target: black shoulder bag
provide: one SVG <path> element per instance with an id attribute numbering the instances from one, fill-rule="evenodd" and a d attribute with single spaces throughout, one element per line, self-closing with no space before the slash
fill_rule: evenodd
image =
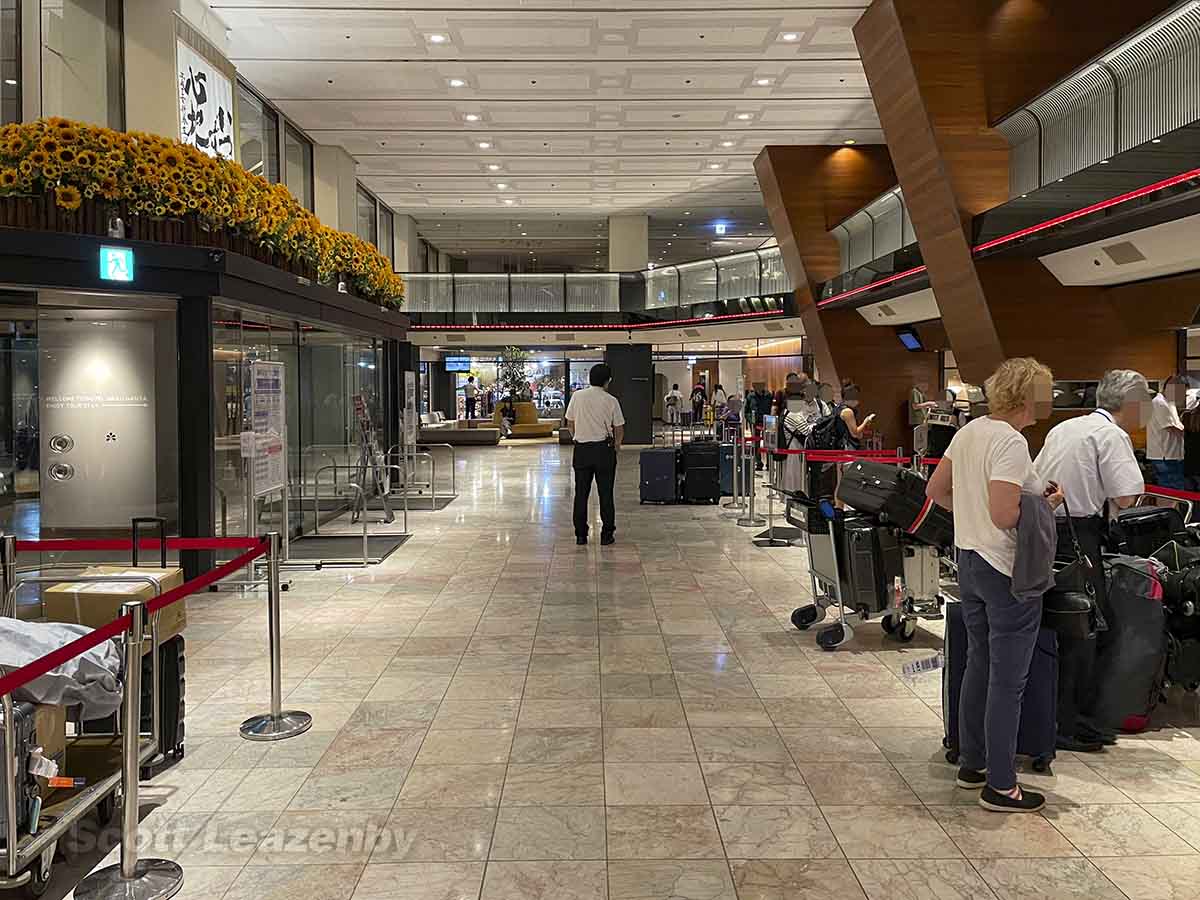
<path id="1" fill-rule="evenodd" d="M 1055 586 L 1044 595 L 1042 625 L 1056 631 L 1061 636 L 1083 640 L 1106 628 L 1097 604 L 1095 587 L 1092 578 L 1094 567 L 1091 559 L 1082 551 L 1069 510 L 1064 499 L 1064 512 L 1072 543 L 1074 559 L 1066 563 L 1054 563 Z"/>

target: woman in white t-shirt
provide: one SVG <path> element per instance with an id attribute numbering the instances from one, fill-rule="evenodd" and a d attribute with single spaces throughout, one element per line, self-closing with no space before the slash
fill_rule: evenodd
<path id="1" fill-rule="evenodd" d="M 962 614 L 968 634 L 967 665 L 960 697 L 960 767 L 956 783 L 964 789 L 981 790 L 980 805 L 997 812 L 1035 812 L 1044 806 L 1044 797 L 1017 785 L 1014 760 L 1023 694 L 1042 617 L 1042 602 L 1016 600 L 1011 591 L 1022 491 L 1043 495 L 1054 508 L 1063 501 L 1058 485 L 1045 485 L 1037 478 L 1023 430 L 1051 413 L 1053 376 L 1048 368 L 1030 357 L 1006 360 L 985 383 L 990 415 L 973 420 L 956 433 L 928 485 L 927 494 L 936 504 L 953 510 Z"/>

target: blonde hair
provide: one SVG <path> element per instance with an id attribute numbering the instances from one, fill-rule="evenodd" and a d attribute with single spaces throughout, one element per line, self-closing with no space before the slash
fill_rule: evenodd
<path id="1" fill-rule="evenodd" d="M 984 386 L 990 413 L 995 414 L 1005 414 L 1024 408 L 1029 399 L 1034 382 L 1040 378 L 1052 381 L 1053 377 L 1051 369 L 1031 357 L 1006 359 L 985 382 Z"/>

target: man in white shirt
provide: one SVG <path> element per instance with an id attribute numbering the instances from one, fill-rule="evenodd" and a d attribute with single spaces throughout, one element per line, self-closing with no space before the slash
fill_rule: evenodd
<path id="1" fill-rule="evenodd" d="M 464 386 L 465 408 L 465 415 L 468 420 L 475 418 L 478 390 L 474 376 L 469 376 L 466 385 Z"/>
<path id="2" fill-rule="evenodd" d="M 664 406 L 666 414 L 666 420 L 668 424 L 677 424 L 680 420 L 679 412 L 684 399 L 677 383 L 672 385 L 671 390 L 664 396 Z"/>
<path id="3" fill-rule="evenodd" d="M 1058 551 L 1060 560 L 1071 561 L 1074 555 L 1070 529 L 1065 517 L 1068 513 L 1082 549 L 1092 564 L 1091 579 L 1102 613 L 1107 607 L 1102 552 L 1109 504 L 1119 509 L 1130 507 L 1145 488 L 1129 434 L 1145 424 L 1150 393 L 1145 377 L 1131 369 L 1106 372 L 1097 389 L 1097 409 L 1090 414 L 1069 419 L 1051 429 L 1034 464 L 1040 476 L 1061 486 L 1066 502 L 1058 511 Z M 1097 752 L 1103 743 L 1115 742 L 1115 735 L 1094 726 L 1088 719 L 1096 645 L 1095 638 L 1082 641 L 1060 635 L 1059 720 L 1059 749 L 1081 752 Z"/>
<path id="4" fill-rule="evenodd" d="M 574 526 L 578 545 L 586 545 L 589 531 L 588 506 L 593 478 L 597 483 L 602 523 L 601 545 L 612 545 L 615 541 L 615 505 L 613 493 L 618 453 L 623 440 L 625 422 L 619 402 L 606 389 L 612 378 L 612 369 L 604 363 L 591 367 L 589 378 L 591 386 L 572 394 L 565 416 L 567 428 L 574 437 L 573 469 L 575 473 Z"/>
<path id="5" fill-rule="evenodd" d="M 1178 410 L 1186 403 L 1186 383 L 1179 376 L 1173 375 L 1165 383 L 1161 392 L 1153 398 L 1151 415 L 1147 430 L 1147 459 L 1153 467 L 1157 483 L 1162 486 L 1178 490 L 1185 490 L 1184 459 L 1185 430 Z"/>

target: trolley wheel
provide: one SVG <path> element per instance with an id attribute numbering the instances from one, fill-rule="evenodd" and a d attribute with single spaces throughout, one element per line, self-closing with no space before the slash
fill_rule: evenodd
<path id="1" fill-rule="evenodd" d="M 846 624 L 840 622 L 821 630 L 817 633 L 816 640 L 821 649 L 830 652 L 852 639 L 853 635 L 852 629 Z"/>
<path id="2" fill-rule="evenodd" d="M 801 607 L 794 610 L 791 616 L 791 622 L 798 630 L 805 631 L 819 619 L 819 614 L 816 604 L 807 606 Z"/>
<path id="3" fill-rule="evenodd" d="M 1032 767 L 1034 771 L 1040 774 L 1051 774 L 1051 759 L 1046 757 L 1035 757 L 1032 762 Z"/>
<path id="4" fill-rule="evenodd" d="M 105 797 L 96 805 L 96 811 L 100 826 L 103 828 L 109 826 L 115 819 L 117 805 L 115 791 Z"/>
<path id="5" fill-rule="evenodd" d="M 27 869 L 31 878 L 21 887 L 22 896 L 29 898 L 37 898 L 43 896 L 47 890 L 53 871 L 53 858 L 54 852 L 52 848 L 48 854 L 44 854 Z"/>
<path id="6" fill-rule="evenodd" d="M 890 635 L 896 631 L 896 622 L 892 613 L 889 613 L 881 619 L 881 626 L 884 632 Z"/>
<path id="7" fill-rule="evenodd" d="M 947 762 L 953 765 L 957 765 L 960 757 L 958 749 L 947 749 L 945 756 Z"/>
<path id="8" fill-rule="evenodd" d="M 909 619 L 904 619 L 896 630 L 894 635 L 903 643 L 909 643 L 915 638 L 916 632 L 916 624 L 915 620 Z"/>
<path id="9" fill-rule="evenodd" d="M 859 605 L 855 611 L 860 621 L 865 622 L 869 621 L 871 613 L 870 607 L 866 605 Z"/>

